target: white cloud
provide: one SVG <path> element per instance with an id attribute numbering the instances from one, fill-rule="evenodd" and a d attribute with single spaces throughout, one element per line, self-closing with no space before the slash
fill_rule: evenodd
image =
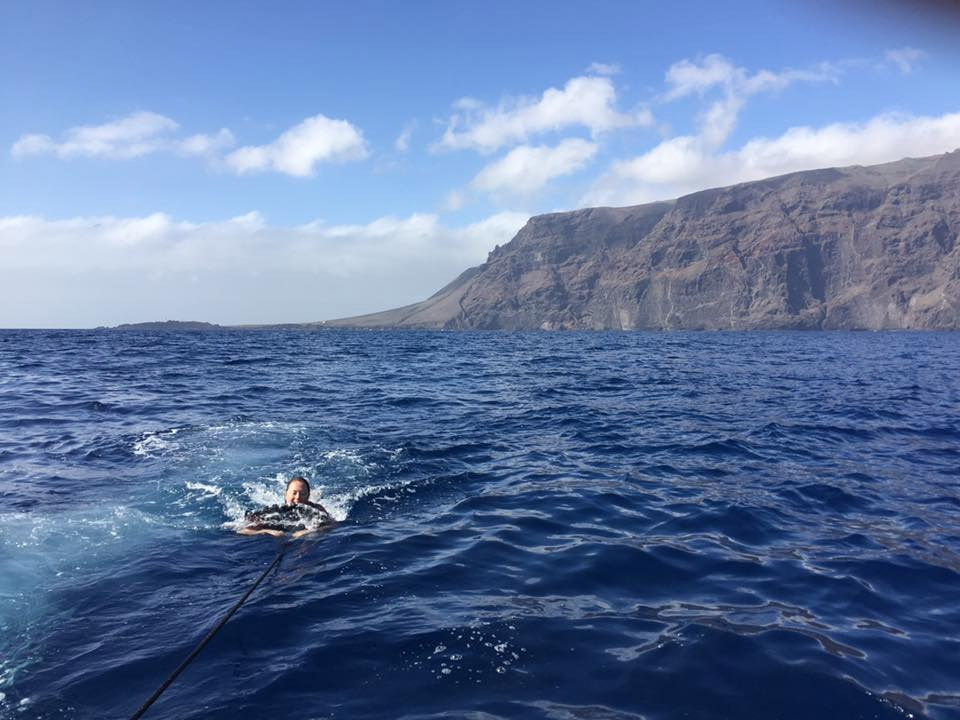
<path id="1" fill-rule="evenodd" d="M 622 70 L 618 64 L 609 64 L 594 62 L 587 69 L 587 74 L 600 75 L 605 75 L 610 76 L 619 74 Z"/>
<path id="2" fill-rule="evenodd" d="M 204 156 L 214 160 L 236 144 L 234 134 L 226 127 L 213 134 L 195 134 L 185 137 L 178 137 L 179 124 L 170 118 L 153 112 L 138 112 L 102 125 L 70 128 L 60 142 L 45 134 L 27 134 L 18 139 L 11 147 L 13 157 L 47 154 L 65 158 L 78 156 L 128 159 L 159 152 L 171 152 L 185 156 Z M 227 167 L 238 173 L 271 170 L 301 177 L 313 175 L 316 165 L 322 162 L 340 162 L 367 157 L 367 145 L 361 132 L 347 121 L 331 119 L 317 114 L 290 128 L 268 145 L 240 147 L 224 158 Z M 408 142 L 411 128 L 398 141 Z"/>
<path id="3" fill-rule="evenodd" d="M 169 318 L 206 320 L 225 323 L 321 320 L 384 309 L 424 299 L 472 265 L 480 263 L 495 245 L 506 243 L 527 220 L 527 214 L 502 213 L 465 227 L 444 227 L 433 214 L 414 214 L 405 218 L 385 217 L 361 225 L 328 225 L 320 221 L 294 227 L 272 226 L 257 212 L 222 221 L 199 223 L 178 221 L 161 212 L 142 217 L 87 217 L 59 220 L 22 216 L 0 218 L 0 327 L 47 326 L 86 326 Z"/>
<path id="4" fill-rule="evenodd" d="M 232 132 L 224 128 L 214 135 L 196 134 L 178 142 L 175 147 L 180 154 L 191 156 L 217 156 L 235 144 L 235 138 Z"/>
<path id="5" fill-rule="evenodd" d="M 42 134 L 27 134 L 20 137 L 11 147 L 11 154 L 15 157 L 19 158 L 27 155 L 42 154 L 55 154 L 57 150 L 57 145 L 50 136 Z"/>
<path id="6" fill-rule="evenodd" d="M 67 131 L 65 140 L 58 143 L 48 135 L 36 134 L 25 135 L 15 142 L 10 152 L 16 157 L 34 154 L 52 154 L 60 157 L 83 156 L 101 156 L 115 158 L 131 158 L 151 153 L 166 147 L 169 142 L 167 135 L 178 128 L 178 124 L 170 118 L 151 112 L 137 112 L 115 121 L 96 126 L 78 126 Z"/>
<path id="7" fill-rule="evenodd" d="M 417 125 L 416 121 L 410 121 L 405 124 L 396 140 L 395 139 L 394 148 L 399 152 L 406 152 L 409 150 L 411 137 Z"/>
<path id="8" fill-rule="evenodd" d="M 495 107 L 489 107 L 472 98 L 465 98 L 455 102 L 456 113 L 449 119 L 446 131 L 440 140 L 433 146 L 434 150 L 474 149 L 487 154 L 507 145 L 524 142 L 533 135 L 574 126 L 587 128 L 593 135 L 618 128 L 652 124 L 652 116 L 646 109 L 631 113 L 622 113 L 615 110 L 616 92 L 611 80 L 606 77 L 582 76 L 570 79 L 562 89 L 549 88 L 538 98 L 523 97 L 503 100 Z"/>
<path id="9" fill-rule="evenodd" d="M 911 73 L 916 63 L 928 56 L 925 51 L 907 46 L 901 48 L 888 50 L 885 55 L 887 61 L 892 63 L 897 66 L 901 73 L 907 74 Z"/>
<path id="10" fill-rule="evenodd" d="M 342 162 L 366 158 L 369 153 L 366 142 L 361 131 L 345 120 L 332 119 L 320 114 L 308 118 L 289 129 L 268 145 L 240 147 L 225 158 L 227 166 L 240 174 L 256 171 L 274 171 L 298 177 L 308 177 L 313 175 L 317 164 L 325 162 Z"/>
<path id="11" fill-rule="evenodd" d="M 448 212 L 454 212 L 460 210 L 465 206 L 467 199 L 463 192 L 455 189 L 449 192 L 445 197 L 441 204 L 441 209 Z"/>
<path id="12" fill-rule="evenodd" d="M 713 103 L 700 115 L 700 137 L 705 144 L 714 147 L 719 147 L 728 139 L 735 129 L 740 111 L 746 103 L 745 98 L 736 94 L 729 94 Z"/>
<path id="13" fill-rule="evenodd" d="M 717 152 L 695 136 L 681 136 L 664 141 L 646 153 L 632 159 L 615 163 L 598 181 L 584 200 L 586 204 L 631 204 L 671 198 L 706 188 L 729 185 L 802 170 L 858 164 L 866 165 L 892 161 L 908 156 L 921 157 L 960 149 L 960 112 L 933 117 L 918 117 L 901 114 L 882 114 L 864 123 L 836 123 L 819 128 L 794 127 L 775 138 L 755 138 L 733 151 Z"/>
<path id="14" fill-rule="evenodd" d="M 712 88 L 720 87 L 728 92 L 747 96 L 761 92 L 780 90 L 795 82 L 836 82 L 840 75 L 840 67 L 835 63 L 822 62 L 808 69 L 795 70 L 789 69 L 778 72 L 761 70 L 751 74 L 747 69 L 733 64 L 730 60 L 719 54 L 710 54 L 696 62 L 686 59 L 680 60 L 669 67 L 665 75 L 665 81 L 669 87 L 664 100 L 675 100 L 693 94 L 701 95 Z"/>
<path id="15" fill-rule="evenodd" d="M 776 73 L 765 69 L 751 74 L 747 69 L 734 65 L 729 59 L 717 54 L 711 54 L 696 62 L 686 59 L 674 63 L 666 72 L 665 79 L 668 89 L 663 98 L 667 103 L 692 95 L 703 96 L 713 89 L 721 90 L 721 97 L 711 103 L 699 118 L 699 133 L 702 142 L 718 148 L 729 138 L 736 126 L 739 114 L 749 97 L 758 93 L 779 91 L 796 82 L 837 82 L 840 74 L 839 66 L 829 63 L 821 63 L 809 69 L 799 70 L 788 69 Z"/>
<path id="16" fill-rule="evenodd" d="M 503 192 L 525 194 L 538 190 L 552 179 L 573 173 L 585 166 L 597 151 L 597 144 L 582 139 L 572 138 L 563 141 L 554 147 L 542 146 L 519 146 L 510 151 L 507 155 L 483 168 L 471 183 L 474 188 L 483 191 L 497 193 Z"/>
<path id="17" fill-rule="evenodd" d="M 665 79 L 669 89 L 665 96 L 665 100 L 674 100 L 695 93 L 700 93 L 719 85 L 730 85 L 741 70 L 734 66 L 729 60 L 717 54 L 711 54 L 698 63 L 693 62 L 688 59 L 684 59 L 675 63 L 668 68 Z"/>
<path id="18" fill-rule="evenodd" d="M 803 128 L 792 129 L 778 141 L 754 140 L 739 150 L 723 152 L 722 148 L 735 130 L 739 116 L 750 97 L 760 93 L 780 91 L 795 83 L 839 82 L 841 65 L 823 62 L 806 69 L 762 70 L 751 72 L 719 54 L 711 54 L 697 60 L 683 59 L 671 65 L 665 73 L 666 90 L 661 98 L 661 102 L 673 102 L 692 96 L 704 99 L 706 104 L 699 114 L 696 134 L 668 138 L 640 156 L 614 163 L 608 171 L 598 179 L 583 200 L 584 204 L 627 204 L 674 197 L 701 189 L 755 179 L 799 169 L 807 169 L 836 163 L 835 153 L 811 149 L 810 157 L 804 157 L 803 142 L 793 144 L 788 136 L 802 134 Z M 831 126 L 844 128 L 847 135 L 857 135 L 857 126 Z M 826 128 L 820 131 L 805 130 L 811 134 L 828 133 Z"/>
<path id="19" fill-rule="evenodd" d="M 18 139 L 11 147 L 13 157 L 48 154 L 63 158 L 78 157 L 102 157 L 114 159 L 129 159 L 157 152 L 174 152 L 185 155 L 209 155 L 218 153 L 234 144 L 233 134 L 225 128 L 212 135 L 198 134 L 182 139 L 173 135 L 179 128 L 178 123 L 168 117 L 152 112 L 136 112 L 111 122 L 95 126 L 80 126 L 69 129 L 60 143 L 47 134 L 27 134 Z"/>

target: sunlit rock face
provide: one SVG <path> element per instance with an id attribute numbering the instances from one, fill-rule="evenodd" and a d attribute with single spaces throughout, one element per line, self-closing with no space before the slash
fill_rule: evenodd
<path id="1" fill-rule="evenodd" d="M 469 270 L 428 300 L 400 309 L 327 323 L 333 326 L 486 329 L 960 329 L 960 150 L 945 155 L 872 166 L 807 171 L 693 194 L 672 201 L 622 208 L 595 208 L 533 217 L 508 244 L 493 251 L 483 265 Z"/>

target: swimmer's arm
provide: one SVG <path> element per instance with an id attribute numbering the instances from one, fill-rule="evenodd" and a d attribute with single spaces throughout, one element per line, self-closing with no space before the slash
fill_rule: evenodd
<path id="1" fill-rule="evenodd" d="M 272 529 L 257 529 L 248 527 L 237 530 L 238 534 L 251 536 L 253 535 L 268 534 L 277 537 L 282 537 L 285 533 L 281 531 Z"/>

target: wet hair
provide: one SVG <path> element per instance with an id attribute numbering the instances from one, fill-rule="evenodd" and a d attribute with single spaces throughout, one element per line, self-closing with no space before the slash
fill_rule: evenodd
<path id="1" fill-rule="evenodd" d="M 309 494 L 311 488 L 309 482 L 303 477 L 299 475 L 295 475 L 288 481 L 285 489 L 289 489 L 290 486 L 295 482 L 302 482 L 306 488 Z"/>

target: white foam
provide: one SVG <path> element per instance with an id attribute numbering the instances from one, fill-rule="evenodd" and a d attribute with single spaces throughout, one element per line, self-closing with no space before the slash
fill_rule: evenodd
<path id="1" fill-rule="evenodd" d="M 166 470 L 155 486 L 163 496 L 160 515 L 174 527 L 203 527 L 202 517 L 207 517 L 207 527 L 218 525 L 226 530 L 242 527 L 247 513 L 263 507 L 282 503 L 284 490 L 291 474 L 301 474 L 312 482 L 312 500 L 323 504 L 334 519 L 344 521 L 357 501 L 367 496 L 392 491 L 415 492 L 414 488 L 406 489 L 413 481 L 375 482 L 402 452 L 402 448 L 318 448 L 305 443 L 310 431 L 307 425 L 270 421 L 231 421 L 207 426 L 174 428 L 145 433 L 134 443 L 133 452 L 138 456 L 163 460 Z M 271 466 L 284 468 L 282 472 L 260 474 Z M 223 514 L 216 518 L 217 506 Z"/>
<path id="2" fill-rule="evenodd" d="M 244 491 L 252 503 L 261 506 L 282 503 L 287 480 L 285 476 L 279 473 L 271 478 L 267 478 L 257 482 L 244 482 L 243 487 Z"/>
<path id="3" fill-rule="evenodd" d="M 224 513 L 229 519 L 222 524 L 223 529 L 239 529 L 243 524 L 247 513 L 266 506 L 282 504 L 284 500 L 284 492 L 289 476 L 279 472 L 276 476 L 242 483 L 242 493 L 232 493 L 220 491 L 215 493 L 221 503 Z M 413 479 L 390 484 L 372 484 L 346 489 L 330 484 L 314 484 L 311 499 L 325 507 L 333 519 L 337 521 L 346 520 L 354 504 L 364 497 L 390 490 L 400 490 L 411 484 Z M 200 483 L 195 484 L 199 487 L 204 485 Z M 206 496 L 211 497 L 214 493 Z"/>
<path id="4" fill-rule="evenodd" d="M 159 456 L 177 447 L 172 438 L 180 431 L 177 427 L 172 429 L 145 433 L 133 444 L 132 451 L 135 455 L 142 457 L 152 457 Z"/>
<path id="5" fill-rule="evenodd" d="M 284 500 L 284 492 L 288 479 L 286 475 L 279 473 L 273 477 L 252 481 L 244 482 L 242 486 L 243 492 L 242 496 L 225 493 L 219 495 L 225 513 L 229 519 L 221 525 L 226 529 L 237 529 L 243 526 L 247 512 L 271 505 L 283 504 Z M 330 492 L 324 485 L 314 487 L 310 498 L 325 507 L 333 519 L 337 521 L 345 520 L 355 499 L 356 492 L 340 493 Z"/>
<path id="6" fill-rule="evenodd" d="M 215 425 L 205 426 L 204 431 L 214 434 L 220 434 L 225 432 L 259 430 L 290 430 L 301 431 L 305 429 L 304 425 L 297 423 L 287 423 L 275 421 L 238 421 Z"/>
<path id="7" fill-rule="evenodd" d="M 0 662 L 0 687 L 12 686 L 15 673 L 13 668 L 6 665 L 2 662 Z M 4 696 L 0 693 L 0 700 L 1 702 Z"/>
<path id="8" fill-rule="evenodd" d="M 231 445 L 239 441 L 255 439 L 259 436 L 274 435 L 279 432 L 289 435 L 302 435 L 306 430 L 305 425 L 270 421 L 243 421 L 225 423 L 195 428 L 171 428 L 143 433 L 133 444 L 132 449 L 133 453 L 142 457 L 158 457 L 175 451 L 184 450 L 189 454 L 193 451 L 201 451 L 201 454 L 221 454 L 224 442 Z M 173 439 L 177 434 L 181 434 L 181 438 Z"/>
<path id="9" fill-rule="evenodd" d="M 362 457 L 358 451 L 354 449 L 335 449 L 333 450 L 324 451 L 320 453 L 320 458 L 327 461 L 338 460 L 346 460 L 363 465 Z"/>
<path id="10" fill-rule="evenodd" d="M 187 489 L 190 490 L 199 491 L 209 496 L 219 496 L 222 491 L 221 487 L 214 485 L 197 482 L 188 481 L 186 484 Z"/>
<path id="11" fill-rule="evenodd" d="M 242 483 L 242 494 L 232 493 L 222 493 L 218 494 L 224 512 L 229 519 L 220 527 L 236 530 L 244 525 L 246 513 L 263 507 L 282 503 L 286 479 L 278 473 L 275 477 Z"/>
<path id="12" fill-rule="evenodd" d="M 365 497 L 389 491 L 402 491 L 413 492 L 413 488 L 408 488 L 416 481 L 411 478 L 388 483 L 363 485 L 346 491 L 337 492 L 336 488 L 328 488 L 324 485 L 318 486 L 324 497 L 329 497 L 330 504 L 325 500 L 320 501 L 326 506 L 337 519 L 341 520 L 345 518 L 354 504 Z M 342 513 L 342 517 L 337 517 L 334 508 Z"/>

